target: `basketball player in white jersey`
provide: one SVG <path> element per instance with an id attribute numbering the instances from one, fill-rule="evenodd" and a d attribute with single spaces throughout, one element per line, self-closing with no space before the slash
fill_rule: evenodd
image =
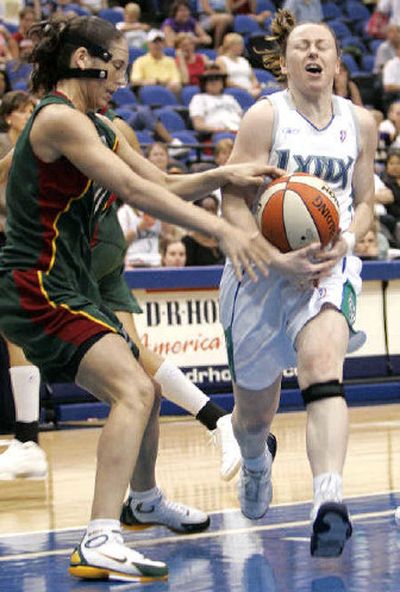
<path id="1" fill-rule="evenodd" d="M 239 491 L 242 512 L 249 518 L 258 519 L 266 513 L 272 496 L 271 477 L 272 458 L 264 444 L 279 402 L 282 369 L 297 364 L 299 384 L 307 411 L 307 451 L 314 480 L 314 504 L 312 510 L 311 554 L 317 556 L 339 556 L 351 532 L 351 522 L 342 498 L 342 473 L 348 440 L 348 414 L 343 388 L 343 363 L 346 352 L 356 350 L 363 342 L 365 335 L 352 331 L 357 297 L 361 286 L 361 261 L 352 254 L 354 243 L 368 231 L 372 220 L 373 184 L 373 164 L 377 135 L 373 118 L 366 110 L 331 94 L 334 77 L 339 68 L 339 52 L 333 32 L 324 24 L 296 24 L 290 11 L 279 11 L 273 23 L 274 48 L 264 54 L 264 60 L 269 68 L 276 68 L 288 87 L 257 102 L 244 116 L 230 160 L 231 163 L 250 161 L 276 164 L 290 172 L 303 171 L 324 179 L 335 192 L 340 204 L 340 234 L 333 247 L 325 252 L 317 243 L 292 253 L 282 254 L 270 244 L 270 275 L 253 284 L 246 275 L 241 282 L 236 279 L 231 264 L 227 262 L 221 285 L 221 318 L 226 334 L 229 358 L 234 384 L 235 406 L 233 417 L 234 430 L 243 458 Z M 226 218 L 254 233 L 256 197 L 229 186 L 224 192 L 223 209 Z"/>

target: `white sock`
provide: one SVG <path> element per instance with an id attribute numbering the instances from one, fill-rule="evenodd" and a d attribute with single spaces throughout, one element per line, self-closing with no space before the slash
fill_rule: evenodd
<path id="1" fill-rule="evenodd" d="M 120 521 L 112 519 L 96 519 L 90 521 L 87 527 L 87 530 L 85 534 L 85 538 L 91 536 L 96 533 L 107 531 L 116 531 L 120 532 L 121 528 Z"/>
<path id="2" fill-rule="evenodd" d="M 268 450 L 259 456 L 254 458 L 243 458 L 243 463 L 248 470 L 258 472 L 260 471 L 264 471 L 268 466 L 269 457 L 271 457 L 271 463 L 272 461 L 272 457 Z"/>
<path id="3" fill-rule="evenodd" d="M 313 482 L 314 499 L 316 502 L 318 497 L 328 501 L 329 499 L 336 500 L 342 500 L 342 477 L 339 473 L 335 472 L 327 472 L 314 477 Z"/>
<path id="4" fill-rule="evenodd" d="M 194 416 L 203 408 L 210 399 L 187 378 L 182 371 L 167 360 L 165 360 L 154 375 L 154 379 L 160 384 L 163 396 L 184 409 Z"/>
<path id="5" fill-rule="evenodd" d="M 16 421 L 26 423 L 38 421 L 39 417 L 40 376 L 39 370 L 36 366 L 31 365 L 27 366 L 18 366 L 12 367 L 9 369 L 15 407 Z"/>
<path id="6" fill-rule="evenodd" d="M 138 501 L 139 503 L 153 501 L 161 496 L 162 496 L 162 491 L 156 486 L 149 490 L 140 492 L 136 492 L 131 489 L 129 494 L 136 504 Z"/>

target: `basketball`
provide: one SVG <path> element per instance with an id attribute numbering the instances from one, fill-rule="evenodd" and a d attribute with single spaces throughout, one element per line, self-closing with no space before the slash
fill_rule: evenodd
<path id="1" fill-rule="evenodd" d="M 270 183 L 259 199 L 257 210 L 257 219 L 259 227 L 264 237 L 283 253 L 299 249 L 313 242 L 320 242 L 323 247 L 327 247 L 339 232 L 339 206 L 338 201 L 334 193 L 327 183 L 319 178 L 306 173 L 294 173 L 277 179 Z"/>

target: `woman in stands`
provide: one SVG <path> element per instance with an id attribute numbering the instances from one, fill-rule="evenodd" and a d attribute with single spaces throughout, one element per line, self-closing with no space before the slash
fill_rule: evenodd
<path id="1" fill-rule="evenodd" d="M 242 37 L 236 33 L 228 33 L 223 40 L 220 55 L 215 62 L 220 66 L 221 70 L 227 74 L 227 79 L 226 83 L 227 87 L 240 88 L 248 91 L 254 98 L 258 98 L 261 92 L 261 86 L 256 77 L 249 61 L 243 56 L 244 48 L 244 43 Z"/>

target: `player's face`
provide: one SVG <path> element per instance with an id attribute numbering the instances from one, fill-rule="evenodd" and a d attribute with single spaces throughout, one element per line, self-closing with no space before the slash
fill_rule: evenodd
<path id="1" fill-rule="evenodd" d="M 304 24 L 295 28 L 289 36 L 285 59 L 282 60 L 282 70 L 287 76 L 289 85 L 293 85 L 301 91 L 322 91 L 327 89 L 331 90 L 334 77 L 339 71 L 339 60 L 334 39 L 329 29 L 321 25 L 315 24 Z"/>
<path id="2" fill-rule="evenodd" d="M 96 80 L 89 83 L 94 96 L 94 105 L 96 109 L 100 109 L 106 106 L 110 101 L 112 96 L 117 89 L 127 84 L 126 72 L 128 64 L 128 49 L 126 41 L 123 39 L 111 44 L 109 50 L 112 55 L 112 59 L 106 64 L 98 58 L 94 58 L 92 67 L 107 70 L 107 78 L 104 80 Z"/>

